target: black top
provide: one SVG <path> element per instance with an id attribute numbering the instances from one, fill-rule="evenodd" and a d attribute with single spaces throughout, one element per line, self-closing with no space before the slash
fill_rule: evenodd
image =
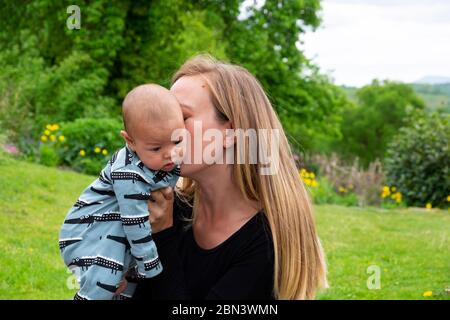
<path id="1" fill-rule="evenodd" d="M 175 196 L 174 209 L 174 226 L 153 235 L 164 270 L 156 277 L 150 279 L 140 280 L 134 298 L 147 300 L 166 299 L 272 299 L 274 263 L 273 245 L 267 221 L 262 211 L 259 212 L 248 221 L 237 231 L 226 240 L 214 248 L 206 250 L 199 247 L 194 238 L 192 229 L 186 219 L 192 217 L 192 209 Z"/>

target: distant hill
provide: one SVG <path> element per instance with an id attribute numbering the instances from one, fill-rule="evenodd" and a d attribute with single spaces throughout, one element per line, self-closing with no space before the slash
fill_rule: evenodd
<path id="1" fill-rule="evenodd" d="M 441 109 L 447 113 L 450 113 L 450 81 L 449 83 L 435 84 L 426 84 L 414 83 L 410 84 L 414 89 L 417 93 L 417 94 L 423 98 L 426 104 L 427 109 L 434 110 Z"/>
<path id="2" fill-rule="evenodd" d="M 450 83 L 450 77 L 436 76 L 426 76 L 412 83 L 421 84 L 433 84 L 431 85 L 437 84 L 441 84 Z"/>
<path id="3" fill-rule="evenodd" d="M 450 113 L 450 83 L 431 84 L 427 83 L 419 83 L 415 82 L 410 84 L 418 95 L 425 101 L 426 107 L 427 110 L 432 111 L 439 109 L 441 109 L 446 113 Z M 342 90 L 346 93 L 348 98 L 352 101 L 357 102 L 356 92 L 359 88 L 355 87 L 345 86 L 341 86 Z"/>

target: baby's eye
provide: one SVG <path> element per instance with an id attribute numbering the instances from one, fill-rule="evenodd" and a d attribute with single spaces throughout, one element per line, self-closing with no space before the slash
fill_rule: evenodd
<path id="1" fill-rule="evenodd" d="M 180 139 L 176 141 L 173 141 L 173 143 L 177 145 L 177 144 L 181 143 L 183 139 Z"/>
<path id="2" fill-rule="evenodd" d="M 148 149 L 149 151 L 156 152 L 160 150 L 160 147 L 154 147 L 156 148 L 152 148 Z"/>

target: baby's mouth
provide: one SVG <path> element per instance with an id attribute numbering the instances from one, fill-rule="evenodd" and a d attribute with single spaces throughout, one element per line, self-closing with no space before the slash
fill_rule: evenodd
<path id="1" fill-rule="evenodd" d="M 175 165 L 173 162 L 169 162 L 171 163 L 167 163 L 167 164 L 163 166 L 163 169 L 167 169 L 165 170 L 173 168 Z"/>

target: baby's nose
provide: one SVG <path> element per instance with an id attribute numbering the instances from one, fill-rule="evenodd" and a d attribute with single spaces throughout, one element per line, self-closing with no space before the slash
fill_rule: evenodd
<path id="1" fill-rule="evenodd" d="M 168 148 L 164 153 L 163 155 L 164 159 L 170 159 L 172 152 L 173 148 Z"/>

